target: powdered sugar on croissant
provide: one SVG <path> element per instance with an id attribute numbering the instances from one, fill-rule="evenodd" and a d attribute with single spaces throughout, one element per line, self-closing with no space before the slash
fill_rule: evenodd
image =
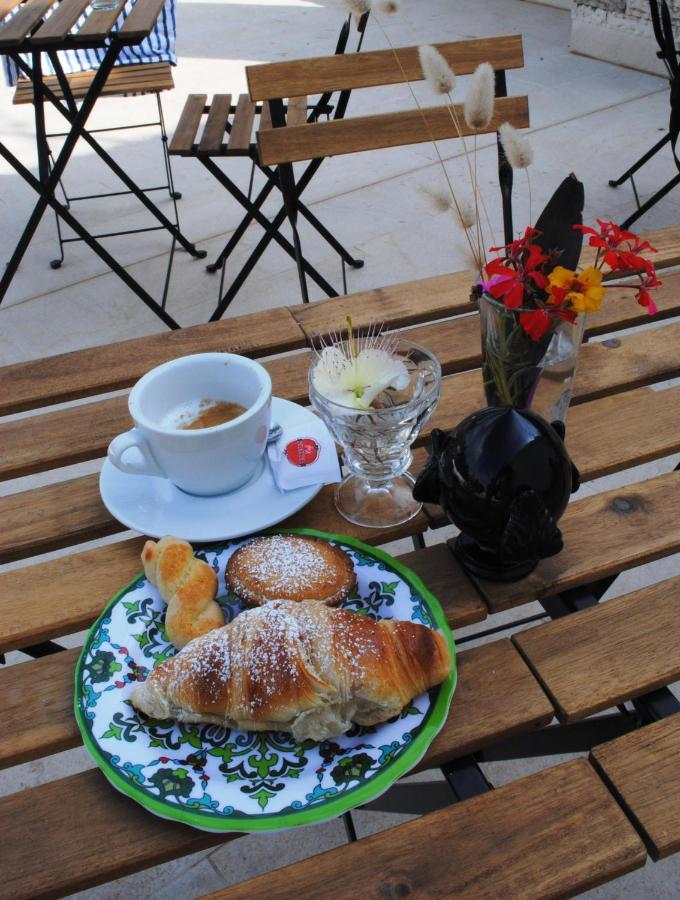
<path id="1" fill-rule="evenodd" d="M 169 640 L 178 648 L 182 648 L 191 640 L 224 625 L 224 614 L 215 599 L 217 591 L 217 576 L 208 564 L 194 557 L 192 547 L 188 542 L 166 535 L 157 543 L 150 540 L 145 543 L 142 553 L 142 560 L 146 577 L 153 584 L 157 586 L 162 597 L 168 604 L 165 621 L 166 630 Z"/>
<path id="2" fill-rule="evenodd" d="M 132 693 L 132 705 L 154 718 L 213 723 L 241 730 L 276 730 L 292 732 L 296 740 L 322 740 L 349 730 L 353 722 L 363 725 L 373 725 L 397 715 L 411 699 L 444 680 L 452 669 L 447 640 L 439 633 L 413 622 L 372 619 L 310 601 L 300 602 L 276 601 L 240 614 L 232 623 L 193 641 L 173 658 L 159 665 Z"/>

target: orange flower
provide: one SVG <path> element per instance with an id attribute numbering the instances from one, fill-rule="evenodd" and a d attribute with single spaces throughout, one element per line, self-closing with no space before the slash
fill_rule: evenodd
<path id="1" fill-rule="evenodd" d="M 548 276 L 549 283 L 547 290 L 550 298 L 549 303 L 556 306 L 562 306 L 567 305 L 577 312 L 594 312 L 599 309 L 605 290 L 601 285 L 602 273 L 594 267 L 589 267 L 578 273 L 557 265 Z"/>

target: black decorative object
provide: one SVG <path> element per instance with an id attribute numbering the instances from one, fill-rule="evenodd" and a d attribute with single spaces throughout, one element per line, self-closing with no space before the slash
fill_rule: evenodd
<path id="1" fill-rule="evenodd" d="M 465 569 L 474 576 L 501 581 L 515 581 L 528 575 L 541 559 L 558 553 L 562 548 L 562 536 L 557 524 L 566 507 L 570 494 L 579 487 L 579 475 L 564 446 L 564 426 L 559 422 L 552 425 L 532 412 L 505 407 L 486 409 L 469 416 L 449 434 L 433 429 L 431 457 L 417 479 L 413 493 L 417 500 L 441 505 L 448 517 L 462 531 L 455 545 L 456 555 Z"/>

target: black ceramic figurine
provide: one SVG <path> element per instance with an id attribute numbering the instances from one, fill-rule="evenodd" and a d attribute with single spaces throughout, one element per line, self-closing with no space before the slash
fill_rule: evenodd
<path id="1" fill-rule="evenodd" d="M 492 580 L 513 581 L 528 575 L 541 559 L 559 553 L 563 545 L 557 522 L 566 508 L 570 494 L 578 488 L 579 476 L 564 447 L 564 426 L 559 421 L 552 425 L 532 412 L 503 407 L 484 409 L 468 417 L 449 433 L 433 429 L 431 458 L 417 478 L 413 493 L 417 500 L 441 505 L 448 517 L 462 531 L 455 545 L 456 555 L 465 569 L 473 575 Z"/>

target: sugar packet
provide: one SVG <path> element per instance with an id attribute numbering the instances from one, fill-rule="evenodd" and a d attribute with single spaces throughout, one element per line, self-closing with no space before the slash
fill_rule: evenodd
<path id="1" fill-rule="evenodd" d="M 283 491 L 293 490 L 299 487 L 340 482 L 342 477 L 334 440 L 320 418 L 313 422 L 310 420 L 302 425 L 284 426 L 278 440 L 266 447 L 273 475 L 278 488 Z"/>

